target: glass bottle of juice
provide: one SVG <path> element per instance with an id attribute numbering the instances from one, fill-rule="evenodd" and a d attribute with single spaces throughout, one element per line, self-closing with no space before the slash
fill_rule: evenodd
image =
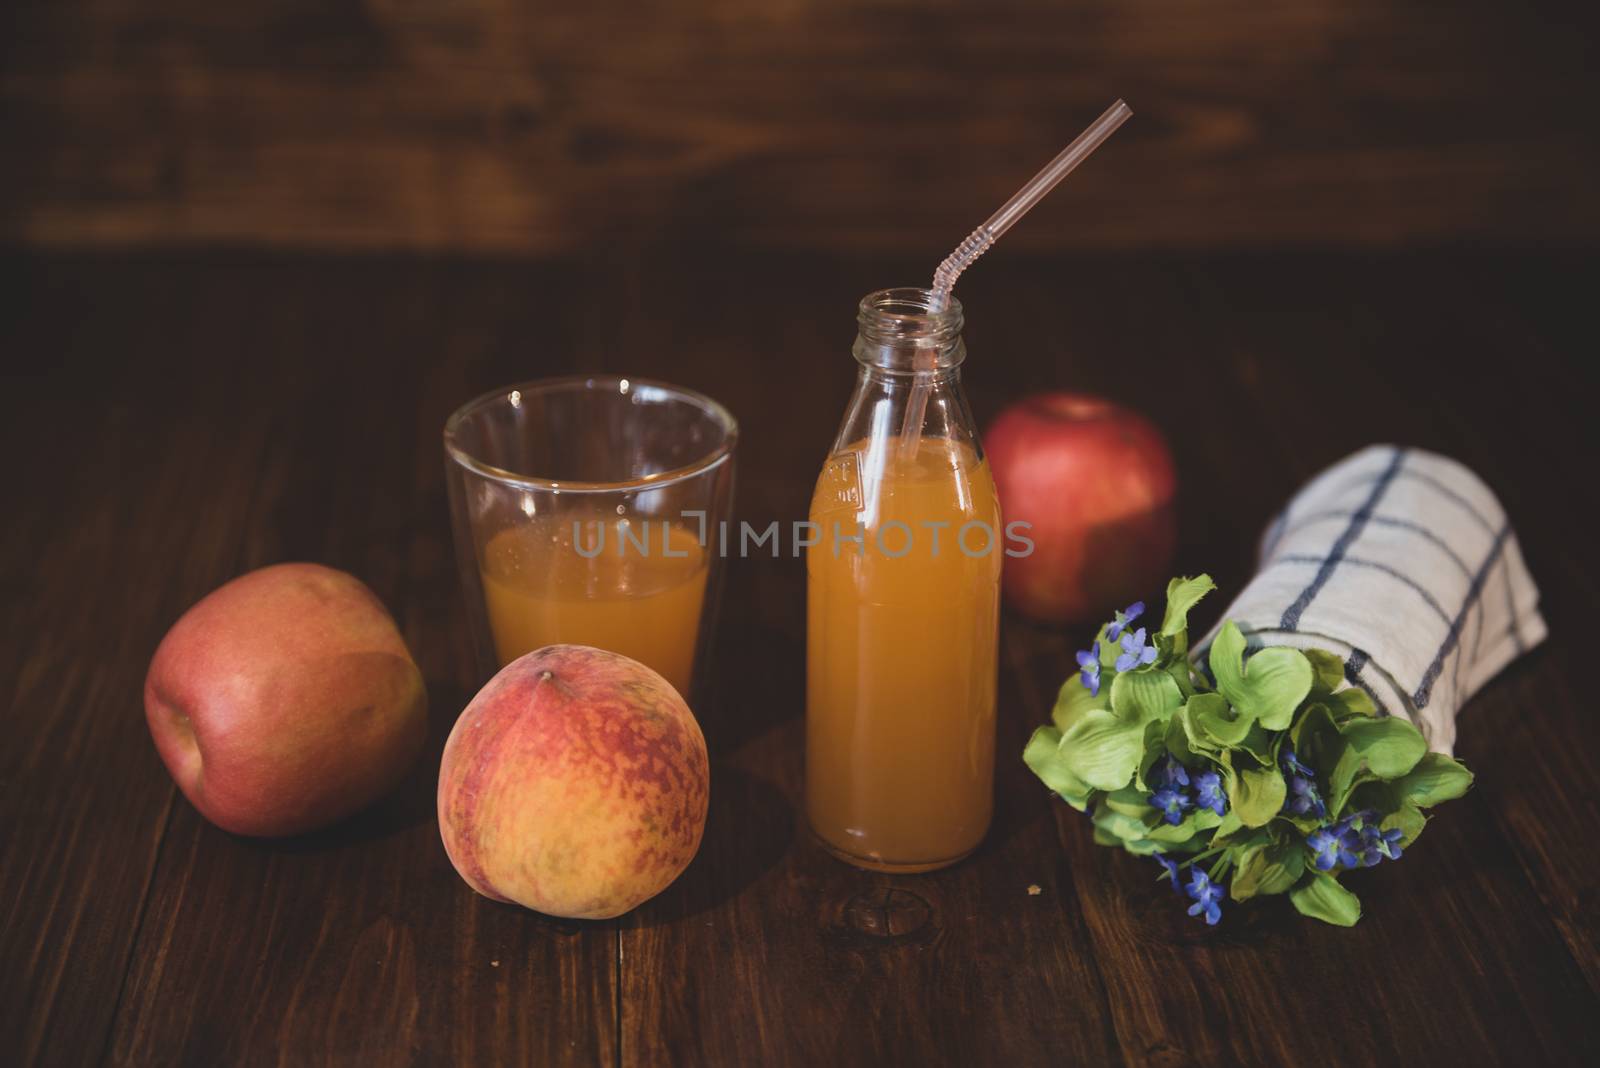
<path id="1" fill-rule="evenodd" d="M 955 299 L 933 312 L 928 290 L 897 289 L 873 293 L 861 301 L 854 355 L 860 366 L 856 388 L 814 493 L 810 514 L 812 543 L 807 547 L 808 599 L 806 800 L 811 829 L 833 853 L 860 867 L 899 872 L 930 870 L 956 862 L 977 848 L 992 816 L 999 590 L 1004 535 L 994 486 L 958 378 L 964 350 L 961 307 Z M 921 434 L 904 436 L 907 408 L 922 408 Z"/>

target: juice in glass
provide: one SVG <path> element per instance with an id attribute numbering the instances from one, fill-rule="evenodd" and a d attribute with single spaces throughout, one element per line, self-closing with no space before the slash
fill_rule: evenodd
<path id="1" fill-rule="evenodd" d="M 485 681 L 522 654 L 553 643 L 587 644 L 639 660 L 665 677 L 689 701 L 707 669 L 721 564 L 721 554 L 707 550 L 711 532 L 725 529 L 732 498 L 737 425 L 729 411 L 704 394 L 668 384 L 618 375 L 588 374 L 507 385 L 473 398 L 450 415 L 443 436 L 451 519 L 472 642 L 474 675 Z"/>
<path id="2" fill-rule="evenodd" d="M 682 694 L 688 695 L 708 574 L 708 558 L 695 532 L 677 523 L 659 520 L 579 519 L 554 517 L 534 518 L 490 536 L 479 565 L 489 624 L 498 658 L 503 665 L 530 651 L 554 643 L 591 645 L 637 659 L 665 677 Z"/>

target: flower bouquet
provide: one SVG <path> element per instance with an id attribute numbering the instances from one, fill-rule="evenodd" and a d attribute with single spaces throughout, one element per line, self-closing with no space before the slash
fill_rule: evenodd
<path id="1" fill-rule="evenodd" d="M 1465 794 L 1473 777 L 1457 760 L 1431 751 L 1417 727 L 1404 718 L 1381 716 L 1365 690 L 1347 684 L 1343 660 L 1314 648 L 1270 647 L 1248 652 L 1246 635 L 1232 621 L 1224 624 L 1210 645 L 1204 669 L 1191 661 L 1186 616 L 1215 585 L 1204 576 L 1171 581 L 1161 627 L 1152 636 L 1136 625 L 1145 607 L 1136 603 L 1100 629 L 1090 649 L 1078 654 L 1079 671 L 1063 685 L 1053 712 L 1054 725 L 1038 728 L 1025 749 L 1024 760 L 1046 785 L 1093 820 L 1095 841 L 1156 858 L 1174 889 L 1193 899 L 1188 913 L 1217 924 L 1224 895 L 1241 902 L 1260 895 L 1286 893 L 1299 912 L 1336 925 L 1351 926 L 1360 918 L 1359 900 L 1340 880 L 1345 871 L 1398 859 L 1425 827 L 1427 807 Z"/>

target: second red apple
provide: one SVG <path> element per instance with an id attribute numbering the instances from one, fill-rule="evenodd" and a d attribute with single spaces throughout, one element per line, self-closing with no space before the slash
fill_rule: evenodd
<path id="1" fill-rule="evenodd" d="M 1002 585 L 1008 601 L 1021 613 L 1044 622 L 1071 623 L 1108 618 L 1110 611 L 1158 589 L 1167 576 L 1175 544 L 1175 471 L 1170 451 L 1161 433 L 1140 414 L 1096 396 L 1054 391 L 1024 399 L 1003 411 L 983 437 L 1006 523 L 1027 522 L 1034 549 L 1029 555 L 1006 558 Z"/>

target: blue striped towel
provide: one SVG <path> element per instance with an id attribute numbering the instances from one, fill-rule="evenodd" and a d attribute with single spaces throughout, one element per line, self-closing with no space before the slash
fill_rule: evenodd
<path id="1" fill-rule="evenodd" d="M 1411 717 L 1436 752 L 1452 752 L 1457 710 L 1496 673 L 1547 636 L 1535 586 L 1503 509 L 1491 490 L 1471 471 L 1451 459 L 1424 451 L 1385 445 L 1369 447 L 1328 468 L 1302 488 L 1269 526 L 1262 540 L 1259 571 L 1222 617 L 1237 622 L 1253 647 L 1284 645 L 1325 650 L 1344 658 L 1348 682 L 1366 689 L 1384 713 Z"/>

